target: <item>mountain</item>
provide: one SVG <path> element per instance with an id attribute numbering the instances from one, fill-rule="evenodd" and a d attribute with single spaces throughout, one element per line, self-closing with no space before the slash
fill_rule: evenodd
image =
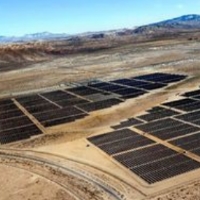
<path id="1" fill-rule="evenodd" d="M 25 42 L 32 41 L 39 41 L 58 40 L 67 39 L 71 40 L 83 38 L 92 39 L 102 39 L 106 37 L 110 37 L 114 38 L 116 37 L 131 36 L 154 35 L 159 35 L 170 33 L 177 33 L 187 31 L 191 31 L 200 29 L 200 15 L 190 14 L 192 15 L 185 15 L 180 17 L 151 24 L 131 29 L 124 29 L 105 31 L 93 32 L 81 33 L 83 34 L 70 35 L 65 33 L 57 34 L 46 32 L 36 33 L 32 34 L 28 34 L 21 37 L 10 37 L 0 36 L 0 43 Z"/>
<path id="2" fill-rule="evenodd" d="M 192 15 L 186 15 L 176 18 L 155 23 L 149 25 L 141 26 L 135 29 L 134 32 L 134 33 L 139 34 L 149 34 L 162 32 L 183 31 L 188 31 L 193 30 L 200 29 L 200 15 L 190 14 Z"/>
<path id="3" fill-rule="evenodd" d="M 70 35 L 65 33 L 57 34 L 52 33 L 48 32 L 40 32 L 42 33 L 27 34 L 23 36 L 19 37 L 15 37 L 15 36 L 12 37 L 0 36 L 0 41 L 1 43 L 16 42 L 22 42 L 35 41 L 42 40 L 42 41 L 58 39 L 71 37 L 70 36 Z"/>
<path id="4" fill-rule="evenodd" d="M 57 34 L 52 33 L 48 32 L 43 32 L 41 33 L 27 34 L 22 37 L 22 38 L 26 39 L 30 39 L 34 40 L 37 39 L 35 40 L 42 39 L 51 39 L 58 38 L 67 37 L 71 35 L 65 33 Z"/>

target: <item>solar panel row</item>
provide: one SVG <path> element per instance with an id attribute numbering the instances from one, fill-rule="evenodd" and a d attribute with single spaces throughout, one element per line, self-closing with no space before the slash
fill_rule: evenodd
<path id="1" fill-rule="evenodd" d="M 68 123 L 73 122 L 79 119 L 81 119 L 89 115 L 86 114 L 84 113 L 80 114 L 71 116 L 67 116 L 62 118 L 54 118 L 54 119 L 41 122 L 44 127 L 48 127 L 58 125 L 65 123 Z"/>
<path id="2" fill-rule="evenodd" d="M 200 129 L 199 127 L 193 126 L 189 124 L 186 124 L 182 122 L 175 120 L 176 119 L 166 118 L 168 119 L 160 120 L 156 121 L 147 123 L 146 124 L 137 126 L 138 129 L 151 134 L 161 139 L 166 140 L 181 136 L 182 136 L 199 131 Z"/>
<path id="3" fill-rule="evenodd" d="M 39 129 L 33 124 L 30 125 L 22 127 L 14 128 L 16 129 L 11 129 L 6 131 L 0 132 L 0 143 L 2 144 L 6 144 L 12 142 L 19 141 L 17 140 L 27 139 L 33 136 L 35 136 L 41 134 L 42 134 L 40 130 L 41 129 Z"/>
<path id="4" fill-rule="evenodd" d="M 43 99 L 37 94 L 32 94 L 34 95 L 30 95 L 19 97 L 17 97 L 16 100 L 21 103 L 23 103 L 35 101 Z"/>
<path id="5" fill-rule="evenodd" d="M 161 107 L 158 108 L 158 106 L 156 109 L 152 108 L 152 111 L 149 111 L 150 113 L 139 116 L 137 117 L 148 122 L 153 121 L 164 118 L 171 116 L 174 116 L 179 114 L 181 113 L 172 110 Z M 157 108 L 157 112 L 156 110 Z"/>
<path id="6" fill-rule="evenodd" d="M 121 130 L 115 131 L 108 133 L 95 136 L 88 138 L 89 141 L 98 146 L 103 144 L 108 143 L 111 141 L 118 141 L 122 139 L 120 138 L 123 138 L 132 137 L 134 133 L 134 132 L 130 131 L 132 130 L 127 129 L 123 129 Z"/>
<path id="7" fill-rule="evenodd" d="M 63 100 L 63 99 L 67 100 L 71 99 L 76 98 L 76 96 L 72 94 L 71 94 L 66 91 L 57 90 L 57 91 L 50 92 L 46 93 L 41 93 L 40 95 L 50 100 L 51 101 L 56 101 Z"/>
<path id="8" fill-rule="evenodd" d="M 19 117 L 24 115 L 24 114 L 21 110 L 17 109 L 19 110 L 16 109 L 16 110 L 8 112 L 7 112 L 0 114 L 0 121 L 3 120 L 14 118 Z"/>
<path id="9" fill-rule="evenodd" d="M 188 97 L 192 97 L 199 96 L 200 94 L 200 89 L 199 89 L 197 90 L 196 90 L 184 93 L 182 96 Z"/>
<path id="10" fill-rule="evenodd" d="M 108 154 L 111 155 L 134 149 L 144 146 L 154 143 L 153 141 L 143 136 L 138 134 L 135 132 L 128 129 L 124 129 L 116 131 L 110 133 L 97 136 L 90 138 L 88 138 L 90 142 L 91 142 L 96 145 L 102 150 Z"/>
<path id="11" fill-rule="evenodd" d="M 29 138 L 32 136 L 36 135 L 41 134 L 41 132 L 32 122 L 27 116 L 25 116 L 23 112 L 15 105 L 13 101 L 7 100 L 9 101 L 4 100 L 1 104 L 0 123 L 0 144 L 4 144 L 17 141 L 20 140 Z"/>
<path id="12" fill-rule="evenodd" d="M 63 99 L 65 100 L 56 101 L 55 103 L 60 106 L 64 108 L 73 106 L 83 104 L 90 102 L 84 99 L 76 98 L 74 99 L 69 99 L 67 100 Z"/>
<path id="13" fill-rule="evenodd" d="M 158 165 L 150 166 L 154 169 L 147 173 L 143 172 L 143 168 L 142 170 L 141 168 L 139 172 L 137 168 L 130 169 L 134 172 L 139 174 L 138 175 L 150 184 L 156 183 L 156 182 L 164 180 L 181 174 L 195 170 L 200 168 L 200 163 L 194 160 L 190 159 L 186 157 L 184 160 L 182 155 L 177 155 L 175 158 L 171 157 L 166 159 L 164 164 L 166 164 L 165 167 L 161 167 L 163 166 L 159 163 L 163 163 L 164 161 L 164 160 L 155 162 Z M 147 168 L 150 168 L 149 164 L 148 166 L 147 164 Z"/>
<path id="14" fill-rule="evenodd" d="M 18 110 L 18 108 L 13 102 L 10 104 L 2 105 L 0 108 L 0 114 L 6 113 L 9 112 Z"/>
<path id="15" fill-rule="evenodd" d="M 172 144 L 180 147 L 188 151 L 195 152 L 197 151 L 197 154 L 200 155 L 198 152 L 199 152 L 200 146 L 200 132 L 198 132 L 198 133 L 191 135 L 181 138 L 171 141 Z"/>
<path id="16" fill-rule="evenodd" d="M 155 74 L 141 75 L 143 76 L 134 77 L 134 79 L 149 81 L 156 82 L 165 83 L 169 83 L 176 82 L 182 80 L 186 78 L 186 76 L 182 75 L 171 74 L 159 73 L 153 73 Z"/>
<path id="17" fill-rule="evenodd" d="M 3 106 L 5 106 L 7 104 L 12 104 L 14 102 L 10 99 L 3 99 L 1 100 L 0 101 L 0 107 Z"/>
<path id="18" fill-rule="evenodd" d="M 132 126 L 136 125 L 141 124 L 144 122 L 140 120 L 135 118 L 131 118 L 127 120 L 120 123 L 120 124 L 113 126 L 111 127 L 114 129 L 120 129 Z"/>
<path id="19" fill-rule="evenodd" d="M 88 87 L 84 86 L 78 86 L 80 87 L 72 88 L 65 91 L 67 91 L 71 92 L 77 95 L 83 96 L 95 94 L 99 93 L 99 91 L 95 89 L 92 89 Z"/>
<path id="20" fill-rule="evenodd" d="M 120 141 L 107 144 L 98 147 L 102 150 L 108 154 L 111 155 L 119 153 L 130 150 L 143 147 L 144 146 L 149 145 L 154 143 L 153 141 L 143 136 L 139 135 L 137 135 L 137 136 L 125 139 L 121 139 Z"/>
<path id="21" fill-rule="evenodd" d="M 133 172 L 150 184 L 152 184 L 162 180 L 167 179 L 180 174 L 184 172 L 190 171 L 197 168 L 200 168 L 200 163 L 197 162 L 190 159 L 183 155 L 181 155 L 174 151 L 162 145 L 158 144 L 152 146 L 129 152 L 114 156 L 115 159 Z"/>
<path id="22" fill-rule="evenodd" d="M 95 102 L 91 102 L 84 104 L 78 105 L 77 107 L 87 112 L 90 112 L 99 110 L 112 107 L 113 106 L 121 103 L 122 101 L 118 99 L 113 98 L 113 99 L 104 100 Z"/>
<path id="23" fill-rule="evenodd" d="M 144 94 L 145 92 L 146 94 L 146 92 L 142 90 L 137 88 L 133 88 L 120 85 L 116 85 L 116 84 L 112 82 L 107 83 L 103 82 L 105 83 L 91 84 L 90 87 L 93 88 L 98 88 L 100 92 L 101 91 L 104 92 L 108 92 L 119 95 L 122 99 L 130 98 L 134 98 Z"/>
<path id="24" fill-rule="evenodd" d="M 192 97 L 197 100 L 200 100 L 200 95 L 196 96 Z"/>
<path id="25" fill-rule="evenodd" d="M 187 98 L 185 99 L 180 100 L 169 102 L 164 104 L 162 104 L 166 106 L 175 108 L 181 110 L 188 112 L 200 109 L 200 103 L 199 99 L 195 99 L 197 100 L 193 99 Z"/>

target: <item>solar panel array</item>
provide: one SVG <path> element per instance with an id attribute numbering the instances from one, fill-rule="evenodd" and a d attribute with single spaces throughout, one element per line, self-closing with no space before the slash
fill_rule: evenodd
<path id="1" fill-rule="evenodd" d="M 129 169 L 140 177 L 148 183 L 151 184 L 167 179 L 192 170 L 195 169 L 200 168 L 200 163 L 197 162 L 168 148 L 162 145 L 158 144 L 152 146 L 143 148 L 138 150 L 125 153 L 115 156 L 114 157 L 115 159 Z"/>
<path id="2" fill-rule="evenodd" d="M 90 112 L 112 107 L 119 104 L 129 98 L 134 98 L 142 95 L 154 89 L 165 87 L 169 81 L 169 83 L 179 81 L 184 79 L 187 77 L 181 75 L 156 73 L 148 75 L 149 78 L 153 76 L 155 80 L 147 80 L 146 76 L 140 76 L 122 80 L 123 79 L 108 82 L 102 81 L 88 83 L 84 86 L 79 86 L 68 89 L 36 94 L 17 97 L 15 99 L 27 112 L 33 116 L 45 127 L 49 127 L 71 122 L 86 117 Z M 22 139 L 31 133 L 29 133 L 28 129 L 35 135 L 42 132 L 17 108 L 11 99 L 5 99 L 0 101 L 0 123 L 3 135 L 8 134 L 7 129 L 10 126 L 18 134 L 16 138 L 13 135 L 12 139 L 3 139 L 3 141 L 9 142 L 9 140 L 15 141 L 21 134 Z M 134 124 L 132 120 L 128 120 L 125 124 L 125 121 L 122 126 Z M 24 123 L 30 128 L 21 128 L 21 126 L 25 127 Z M 22 133 L 26 133 L 23 137 Z M 9 131 L 10 136 L 12 135 Z M 159 78 L 162 77 L 162 80 Z"/>
<path id="3" fill-rule="evenodd" d="M 138 119 L 142 119 L 145 123 L 134 126 L 138 129 L 144 132 L 152 135 L 163 140 L 168 140 L 168 142 L 183 149 L 183 150 L 188 151 L 200 156 L 200 98 L 200 89 L 196 90 L 190 91 L 183 94 L 184 98 L 182 99 L 169 102 L 165 103 L 160 106 L 154 107 L 146 112 L 148 113 L 137 117 Z M 141 164 L 147 167 L 143 168 L 134 167 L 132 171 L 137 174 L 145 180 L 150 183 L 158 180 L 154 180 L 151 176 L 152 172 L 149 173 L 148 171 L 151 167 L 155 166 L 163 166 L 164 170 L 161 170 L 161 177 L 173 173 L 170 169 L 168 172 L 168 166 L 171 161 L 167 161 L 168 165 L 166 166 L 163 161 L 157 165 L 155 161 L 151 164 L 147 165 L 143 163 Z M 181 173 L 188 169 L 199 168 L 199 163 L 195 161 L 188 161 L 181 155 L 178 156 L 176 155 L 173 160 L 172 166 L 175 164 L 177 167 L 177 171 Z M 127 164 L 129 160 L 131 161 L 133 158 L 133 163 L 137 164 L 137 156 L 133 152 L 129 158 L 129 153 L 127 153 L 127 158 L 125 158 L 125 162 L 122 158 L 122 163 L 126 162 L 124 165 L 131 169 Z M 178 161 L 180 156 L 180 161 L 184 164 L 180 164 L 180 168 L 177 164 Z M 148 155 L 145 159 L 145 163 L 148 159 Z M 141 159 L 139 156 L 139 162 L 143 162 Z M 151 149 L 149 149 L 148 153 L 151 153 Z M 163 160 L 163 153 L 161 156 Z M 142 169 L 142 176 L 140 173 Z M 118 159 L 118 155 L 116 158 Z"/>
<path id="4" fill-rule="evenodd" d="M 200 114 L 200 105 L 199 107 L 200 101 L 200 89 L 196 90 L 190 91 L 183 94 L 181 95 L 185 97 L 186 98 L 176 101 L 168 102 L 163 105 L 167 106 L 170 107 L 170 106 L 180 110 L 186 111 L 183 113 L 185 114 L 181 114 L 175 117 L 175 119 L 179 120 L 184 123 L 187 123 L 194 127 L 199 128 L 200 128 L 200 118 L 199 120 Z M 200 132 L 199 130 L 192 134 L 186 135 L 183 137 L 174 139 L 170 141 L 170 143 L 179 147 L 185 150 L 193 153 L 199 156 L 200 156 Z"/>
<path id="5" fill-rule="evenodd" d="M 138 137 L 136 132 L 129 129 L 124 129 L 122 128 L 131 126 L 131 122 L 129 125 L 129 119 L 113 127 L 112 128 L 120 130 L 105 134 L 88 138 L 88 140 L 106 153 L 113 157 L 117 161 L 148 183 L 151 184 L 188 172 L 195 170 L 200 168 L 200 162 L 194 160 L 191 155 L 187 156 L 183 153 L 177 152 L 167 147 L 155 142 L 157 137 L 162 140 L 166 140 L 173 145 L 181 148 L 184 150 L 200 156 L 200 110 L 199 103 L 200 89 L 183 94 L 184 99 L 168 102 L 150 109 L 146 111 L 146 114 L 141 115 L 136 118 L 133 118 L 133 127 L 145 133 L 155 136 L 154 141 L 150 140 L 148 135 L 141 135 Z M 146 141 L 138 146 L 139 141 Z M 119 82 L 128 82 L 124 79 Z M 146 136 L 147 140 L 144 139 Z"/>
<path id="6" fill-rule="evenodd" d="M 148 75 L 148 77 L 157 77 L 157 78 L 162 76 L 162 80 L 155 80 L 155 81 L 150 80 L 146 81 L 144 76 L 144 80 L 136 80 L 139 79 L 143 79 L 143 76 L 139 76 L 134 78 L 123 79 L 127 81 L 118 80 L 107 82 L 99 81 L 96 83 L 91 82 L 84 86 L 80 86 L 64 90 L 58 90 L 56 91 L 32 95 L 16 98 L 17 101 L 44 126 L 48 127 L 71 122 L 85 117 L 90 112 L 108 108 L 119 104 L 128 98 L 133 98 L 137 97 L 146 93 L 150 90 L 155 89 L 166 86 L 166 83 L 162 83 L 162 81 L 171 80 L 178 81 L 186 77 L 181 75 L 167 74 L 156 73 Z M 131 123 L 130 121 L 126 123 Z"/>
<path id="7" fill-rule="evenodd" d="M 11 99 L 7 99 L 9 100 L 4 100 L 0 101 L 0 144 L 4 144 L 17 141 L 23 139 L 27 139 L 33 136 L 37 135 L 42 134 L 41 130 L 35 125 L 33 123 L 21 110 L 17 107 Z"/>
<path id="8" fill-rule="evenodd" d="M 160 144 L 158 144 L 146 137 L 138 134 L 130 129 L 124 129 L 116 131 L 88 138 L 88 140 L 106 153 L 111 156 L 117 161 L 148 183 L 151 184 L 179 175 L 183 173 L 188 172 L 200 168 L 200 163 L 181 154 Z"/>
<path id="9" fill-rule="evenodd" d="M 87 100 L 83 99 L 82 99 L 64 91 L 59 90 L 61 91 L 47 92 L 49 93 L 43 93 L 39 95 L 33 95 L 19 98 L 15 99 L 30 113 L 44 126 L 46 127 L 53 126 L 64 123 L 71 122 L 84 117 L 88 114 L 75 107 L 75 105 L 77 105 L 88 102 Z"/>

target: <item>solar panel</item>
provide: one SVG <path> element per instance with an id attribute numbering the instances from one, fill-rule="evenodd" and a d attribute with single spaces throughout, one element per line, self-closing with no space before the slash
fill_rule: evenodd
<path id="1" fill-rule="evenodd" d="M 200 163 L 197 162 L 183 155 L 181 155 L 174 151 L 162 145 L 159 144 L 147 147 L 137 150 L 120 154 L 120 155 L 113 156 L 116 160 L 136 174 L 148 183 L 151 184 L 170 178 L 181 174 L 187 172 L 200 168 Z"/>
<path id="2" fill-rule="evenodd" d="M 184 160 L 182 155 L 177 155 L 176 157 L 168 158 L 165 161 L 167 161 L 163 164 L 167 164 L 163 168 L 161 164 L 163 161 L 157 161 L 157 163 L 151 166 L 147 164 L 147 168 L 152 167 L 152 169 L 148 172 L 146 173 L 142 171 L 141 172 L 137 172 L 137 169 L 133 168 L 132 171 L 139 174 L 140 177 L 150 184 L 156 183 L 156 182 L 171 178 L 172 177 L 188 172 L 195 170 L 200 168 L 200 163 L 194 160 L 184 157 L 185 158 Z M 160 168 L 157 167 L 160 166 Z"/>
<path id="3" fill-rule="evenodd" d="M 143 147 L 144 146 L 149 145 L 154 143 L 153 141 L 143 136 L 139 135 L 137 135 L 137 136 L 125 139 L 121 139 L 120 141 L 114 142 L 100 146 L 98 147 L 102 150 L 108 154 L 111 155 L 134 149 Z"/>
<path id="4" fill-rule="evenodd" d="M 167 103 L 162 104 L 169 107 L 173 107 L 178 108 L 180 106 L 184 106 L 188 104 L 192 104 L 198 102 L 198 101 L 192 99 L 186 98 L 184 99 L 178 100 L 169 102 Z"/>
<path id="5" fill-rule="evenodd" d="M 19 110 L 9 111 L 11 112 L 6 112 L 2 114 L 0 114 L 0 122 L 2 120 L 6 120 L 7 119 L 19 117 L 24 115 L 24 114 L 21 110 L 17 109 Z"/>
<path id="6" fill-rule="evenodd" d="M 200 132 L 197 133 L 192 135 L 191 135 L 181 138 L 174 140 L 169 143 L 172 143 L 174 145 L 178 146 L 188 151 L 190 151 L 200 148 Z"/>
<path id="7" fill-rule="evenodd" d="M 177 106 L 178 109 L 189 112 L 192 111 L 194 111 L 200 109 L 200 101 L 195 102 L 190 104 L 185 105 Z"/>
<path id="8" fill-rule="evenodd" d="M 155 121 L 156 122 L 150 122 L 143 125 L 136 126 L 136 128 L 140 129 L 141 130 L 157 137 L 164 140 L 171 139 L 180 136 L 182 136 L 199 131 L 200 130 L 198 127 L 192 126 L 193 125 L 182 123 L 184 122 L 177 121 L 173 119 L 167 118 L 167 119 Z"/>
<path id="9" fill-rule="evenodd" d="M 123 152 L 124 151 L 125 151 L 138 148 L 144 146 L 154 143 L 155 142 L 143 136 L 138 134 L 135 132 L 128 129 L 122 129 L 124 130 L 120 130 L 98 136 L 93 136 L 95 137 L 88 138 L 89 141 L 96 145 L 102 150 L 108 154 L 111 155 Z"/>
<path id="10" fill-rule="evenodd" d="M 127 120 L 120 123 L 120 124 L 113 126 L 111 127 L 114 129 L 122 129 L 123 128 L 132 126 L 137 125 L 142 123 L 144 122 L 140 120 L 135 118 L 131 118 Z"/>
<path id="11" fill-rule="evenodd" d="M 165 129 L 167 126 L 167 128 L 169 127 L 173 127 L 177 126 L 182 125 L 182 122 L 180 122 L 176 120 L 169 118 L 165 119 L 163 119 L 147 123 L 146 123 L 143 125 L 136 126 L 136 128 L 137 128 L 145 132 L 149 132 L 157 130 Z"/>
<path id="12" fill-rule="evenodd" d="M 193 150 L 192 153 L 197 154 L 199 157 L 200 155 L 200 148 Z"/>
<path id="13" fill-rule="evenodd" d="M 118 90 L 120 91 L 115 91 L 115 93 L 123 96 L 134 94 L 140 92 L 141 92 L 145 93 L 143 90 L 131 88 L 125 88 L 127 89 Z"/>
<path id="14" fill-rule="evenodd" d="M 69 107 L 61 109 L 56 110 L 52 110 L 44 113 L 37 113 L 33 115 L 40 121 L 40 122 L 53 120 L 57 119 L 64 118 L 76 115 L 83 114 L 83 111 L 80 110 L 74 107 L 70 107 L 68 108 Z"/>
<path id="15" fill-rule="evenodd" d="M 75 94 L 82 96 L 94 94 L 99 93 L 99 91 L 93 88 L 90 88 L 86 86 L 80 86 L 73 88 L 65 90 Z"/>
<path id="16" fill-rule="evenodd" d="M 132 82 L 132 80 L 130 79 L 119 79 L 117 80 L 116 80 L 110 82 L 115 83 L 125 85 L 130 82 Z"/>
<path id="17" fill-rule="evenodd" d="M 5 105 L 8 104 L 12 104 L 14 102 L 10 99 L 1 99 L 0 102 L 0 107 Z"/>
<path id="18" fill-rule="evenodd" d="M 104 143 L 109 143 L 111 141 L 118 141 L 122 139 L 120 138 L 124 138 L 131 137 L 134 135 L 138 135 L 136 134 L 132 131 L 128 129 L 123 129 L 121 130 L 115 131 L 103 134 L 96 136 L 95 136 L 88 138 L 89 141 L 98 146 L 99 145 L 106 144 Z"/>
<path id="19" fill-rule="evenodd" d="M 99 110 L 112 107 L 113 106 L 121 103 L 122 101 L 118 99 L 112 98 L 113 99 L 104 100 L 96 102 L 92 102 L 84 104 L 78 105 L 77 107 L 87 112 L 90 112 Z"/>
<path id="20" fill-rule="evenodd" d="M 76 98 L 76 96 L 63 91 L 57 90 L 57 91 L 45 93 L 42 93 L 41 96 L 42 96 L 50 100 L 50 101 L 54 101 L 67 100 L 71 99 Z"/>
<path id="21" fill-rule="evenodd" d="M 130 94 L 126 94 L 121 97 L 121 98 L 125 100 L 128 99 L 135 98 L 140 96 L 146 93 L 145 91 L 141 91 L 134 93 Z"/>
<path id="22" fill-rule="evenodd" d="M 200 118 L 199 120 L 200 115 L 200 111 L 196 111 L 194 112 L 193 112 L 181 115 L 176 117 L 178 119 L 180 119 L 184 121 L 189 122 L 195 125 L 199 125 L 200 123 Z"/>
<path id="23" fill-rule="evenodd" d="M 143 81 L 139 80 L 130 79 L 126 79 L 122 81 L 121 80 L 117 80 L 113 82 L 127 86 L 134 87 L 138 87 L 150 84 L 150 82 Z"/>
<path id="24" fill-rule="evenodd" d="M 5 144 L 18 141 L 21 140 L 30 138 L 30 137 L 35 135 L 42 134 L 42 132 L 34 125 L 32 121 L 19 110 L 16 112 L 10 112 L 4 115 L 0 115 L 1 117 L 4 116 L 5 118 L 0 120 L 0 142 L 1 144 Z"/>
<path id="25" fill-rule="evenodd" d="M 23 103 L 34 101 L 41 100 L 41 97 L 37 94 L 32 94 L 34 95 L 29 95 L 15 98 L 18 102 Z"/>
<path id="26" fill-rule="evenodd" d="M 22 102 L 18 101 L 23 107 L 31 107 L 36 105 L 47 104 L 50 102 L 42 98 L 40 99 L 39 99 L 31 101 Z"/>
<path id="27" fill-rule="evenodd" d="M 182 96 L 188 97 L 192 97 L 200 95 L 200 89 L 196 90 L 184 93 Z"/>
<path id="28" fill-rule="evenodd" d="M 81 119 L 89 115 L 86 114 L 84 113 L 82 114 L 76 115 L 64 117 L 62 118 L 57 118 L 47 121 L 43 121 L 41 122 L 44 127 L 48 127 L 62 124 L 67 123 L 73 122 L 79 119 Z"/>
<path id="29" fill-rule="evenodd" d="M 23 116 L 19 117 L 10 119 L 2 120 L 0 122 L 0 132 L 11 129 L 15 129 L 14 128 L 26 126 L 32 124 L 32 121 L 26 116 Z"/>
<path id="30" fill-rule="evenodd" d="M 7 112 L 16 111 L 20 109 L 13 103 L 9 104 L 3 105 L 0 107 L 0 114 L 7 113 Z"/>
<path id="31" fill-rule="evenodd" d="M 192 97 L 197 100 L 200 100 L 200 95 L 196 96 Z"/>
<path id="32" fill-rule="evenodd" d="M 100 88 L 111 85 L 110 83 L 104 82 L 99 82 L 101 83 L 89 84 L 90 87 L 95 88 Z"/>
<path id="33" fill-rule="evenodd" d="M 139 116 L 137 117 L 144 120 L 148 122 L 164 118 L 171 116 L 174 116 L 179 114 L 181 113 L 172 110 L 160 107 L 157 111 L 153 110 L 154 111 L 150 111 L 150 113 Z"/>
<path id="34" fill-rule="evenodd" d="M 145 75 L 139 76 L 134 78 L 136 79 L 150 81 L 154 82 L 167 83 L 171 83 L 176 82 L 182 80 L 186 78 L 186 76 L 182 75 L 169 74 L 161 73 L 156 73 L 152 74 Z"/>
<path id="35" fill-rule="evenodd" d="M 63 107 L 67 107 L 77 105 L 88 103 L 90 101 L 88 101 L 84 99 L 78 98 L 74 98 L 76 99 L 72 99 L 64 100 L 56 101 L 56 104 Z"/>
<path id="36" fill-rule="evenodd" d="M 37 105 L 30 107 L 25 106 L 26 110 L 32 114 L 39 113 L 41 113 L 53 110 L 58 110 L 59 108 L 59 107 L 55 105 L 50 103 L 46 103 L 46 104 Z"/>
<path id="37" fill-rule="evenodd" d="M 107 92 L 114 92 L 120 90 L 125 89 L 127 88 L 122 86 L 116 85 L 110 85 L 102 87 L 100 89 Z"/>

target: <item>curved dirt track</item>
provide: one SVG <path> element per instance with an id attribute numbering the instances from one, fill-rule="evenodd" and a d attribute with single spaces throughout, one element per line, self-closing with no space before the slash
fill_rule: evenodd
<path id="1" fill-rule="evenodd" d="M 9 150 L 2 149 L 0 152 L 0 160 L 1 164 L 2 164 L 16 168 L 22 169 L 42 177 L 46 179 L 52 183 L 55 184 L 67 192 L 72 200 L 85 200 L 92 199 L 101 200 L 105 199 L 114 200 L 128 200 L 125 193 L 127 188 L 121 185 L 120 190 L 110 185 L 102 180 L 98 177 L 90 174 L 84 169 L 77 168 L 77 165 L 70 161 L 67 165 L 62 162 L 62 160 L 55 160 L 57 157 L 53 156 L 37 153 L 33 151 L 29 151 Z"/>

